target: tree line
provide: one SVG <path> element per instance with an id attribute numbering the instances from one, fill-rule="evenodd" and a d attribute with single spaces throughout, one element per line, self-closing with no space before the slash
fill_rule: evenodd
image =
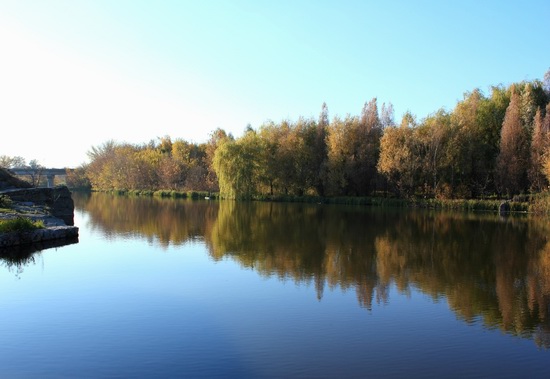
<path id="1" fill-rule="evenodd" d="M 477 90 L 466 94 L 451 113 L 441 109 L 418 122 L 415 116 L 407 112 L 398 125 L 394 122 L 392 107 L 383 105 L 379 113 L 376 98 L 366 103 L 360 116 L 336 117 L 329 123 L 325 104 L 318 120 L 300 119 L 294 123 L 286 122 L 264 124 L 257 131 L 250 129 L 238 140 L 224 140 L 216 152 L 213 163 L 218 177 L 221 193 L 229 197 L 249 198 L 259 194 L 275 195 L 279 194 L 333 196 L 365 196 L 381 193 L 391 193 L 404 197 L 416 196 L 447 198 L 481 198 L 493 195 L 504 197 L 547 189 L 550 176 L 550 98 L 539 81 L 518 83 L 505 88 L 501 86 L 493 87 L 489 97 Z"/>
<path id="2" fill-rule="evenodd" d="M 242 199 L 283 196 L 385 196 L 442 198 L 485 198 L 490 196 L 505 197 L 548 190 L 550 174 L 550 69 L 543 80 L 526 81 L 506 86 L 493 86 L 488 95 L 477 89 L 465 94 L 452 111 L 441 109 L 419 121 L 412 113 L 406 111 L 399 123 L 395 121 L 392 103 L 379 105 L 376 98 L 366 102 L 359 115 L 336 116 L 330 120 L 327 104 L 323 104 L 318 119 L 301 117 L 295 121 L 266 122 L 257 129 L 248 126 L 241 137 L 235 138 L 221 129 L 212 132 L 207 142 L 198 144 L 179 139 L 173 140 L 168 136 L 140 145 L 109 141 L 88 151 L 90 162 L 72 173 L 68 181 L 80 186 L 88 184 L 95 189 L 163 190 L 220 192 L 221 197 Z"/>

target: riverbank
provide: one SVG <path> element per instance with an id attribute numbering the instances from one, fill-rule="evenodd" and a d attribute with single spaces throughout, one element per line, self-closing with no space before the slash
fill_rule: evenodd
<path id="1" fill-rule="evenodd" d="M 23 218 L 28 219 L 34 222 L 40 221 L 44 226 L 43 228 L 0 233 L 0 248 L 31 244 L 42 243 L 47 241 L 67 239 L 74 243 L 74 239 L 78 237 L 78 227 L 71 225 L 66 225 L 63 220 L 52 215 L 45 206 L 36 205 L 30 202 L 11 202 L 10 208 L 3 208 L 0 212 L 0 220 L 11 220 L 19 218 Z"/>
<path id="2" fill-rule="evenodd" d="M 415 208 L 464 211 L 471 212 L 521 213 L 550 214 L 550 192 L 545 192 L 537 194 L 518 196 L 510 200 L 495 199 L 449 199 L 403 198 L 376 196 L 368 197 L 332 197 L 277 195 L 271 196 L 267 195 L 253 197 L 252 201 L 327 204 L 406 208 Z M 184 192 L 165 190 L 109 190 L 107 191 L 95 191 L 124 196 L 146 196 L 168 198 L 175 198 L 199 200 L 204 199 L 217 200 L 221 199 L 218 193 L 213 193 L 194 191 Z"/>
<path id="3" fill-rule="evenodd" d="M 0 211 L 0 221 L 5 220 L 12 220 L 20 218 L 28 219 L 33 222 L 38 222 L 44 227 L 36 229 L 23 230 L 0 233 L 0 249 L 16 246 L 33 244 L 56 240 L 66 240 L 72 244 L 78 237 L 78 227 L 71 225 L 67 225 L 67 222 L 72 224 L 73 220 L 73 213 L 74 205 L 71 200 L 69 205 L 66 200 L 62 207 L 57 204 L 63 196 L 59 195 L 62 193 L 68 193 L 70 198 L 70 192 L 65 188 L 58 188 L 56 189 L 12 189 L 5 191 L 0 191 L 0 195 L 2 198 L 2 205 Z M 30 198 L 37 200 L 44 199 L 44 203 L 29 201 Z M 13 199 L 25 199 L 25 201 L 19 201 Z M 46 199 L 50 199 L 50 194 L 53 202 Z M 70 207 L 70 215 L 68 211 Z"/>

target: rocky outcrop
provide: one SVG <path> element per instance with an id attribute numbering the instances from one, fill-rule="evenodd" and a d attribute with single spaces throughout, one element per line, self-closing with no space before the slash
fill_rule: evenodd
<path id="1" fill-rule="evenodd" d="M 12 201 L 33 206 L 44 207 L 51 215 L 64 221 L 65 225 L 74 225 L 74 201 L 72 200 L 71 193 L 65 185 L 52 188 L 22 188 L 0 191 L 0 194 L 10 197 Z"/>
<path id="2" fill-rule="evenodd" d="M 12 201 L 9 212 L 0 214 L 0 218 L 5 219 L 24 217 L 33 220 L 41 220 L 46 228 L 27 231 L 0 233 L 0 251 L 8 247 L 37 245 L 52 243 L 48 241 L 66 241 L 66 243 L 76 243 L 78 236 L 78 227 L 74 227 L 74 203 L 69 190 L 65 185 L 52 188 L 34 188 L 28 183 L 13 176 L 7 171 L 0 168 L 0 195 L 9 197 Z"/>
<path id="3" fill-rule="evenodd" d="M 21 188 L 32 188 L 31 184 L 12 175 L 4 168 L 0 168 L 0 191 L 8 189 Z"/>
<path id="4" fill-rule="evenodd" d="M 74 239 L 78 237 L 78 228 L 73 226 L 54 226 L 30 231 L 3 233 L 0 236 L 0 248 L 22 245 L 40 243 L 45 241 L 65 239 Z"/>

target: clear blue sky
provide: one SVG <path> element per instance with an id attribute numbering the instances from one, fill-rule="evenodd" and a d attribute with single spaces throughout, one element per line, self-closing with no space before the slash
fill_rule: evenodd
<path id="1" fill-rule="evenodd" d="M 464 92 L 479 88 L 487 94 L 490 86 L 543 78 L 550 65 L 550 0 L 377 1 L 315 0 L 186 1 L 90 0 L 0 0 L 0 155 L 22 156 L 28 161 L 35 159 L 47 167 L 77 166 L 87 160 L 86 151 L 111 139 L 121 142 L 142 143 L 167 135 L 195 142 L 206 141 L 210 132 L 219 127 L 239 137 L 248 123 L 256 128 L 266 121 L 318 116 L 323 102 L 327 102 L 330 117 L 360 114 L 363 103 L 377 96 L 379 104 L 392 102 L 397 121 L 407 109 L 421 119 L 441 108 L 452 110 Z"/>

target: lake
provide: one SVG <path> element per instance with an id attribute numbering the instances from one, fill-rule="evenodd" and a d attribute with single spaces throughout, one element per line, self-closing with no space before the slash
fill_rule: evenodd
<path id="1" fill-rule="evenodd" d="M 550 374 L 550 220 L 523 216 L 501 217 L 491 213 L 470 214 L 329 205 L 190 200 L 75 194 L 75 224 L 81 229 L 78 243 L 17 255 L 5 251 L 0 260 L 1 295 L 0 300 L 0 377 L 11 378 L 366 378 L 515 378 L 547 378 Z"/>

